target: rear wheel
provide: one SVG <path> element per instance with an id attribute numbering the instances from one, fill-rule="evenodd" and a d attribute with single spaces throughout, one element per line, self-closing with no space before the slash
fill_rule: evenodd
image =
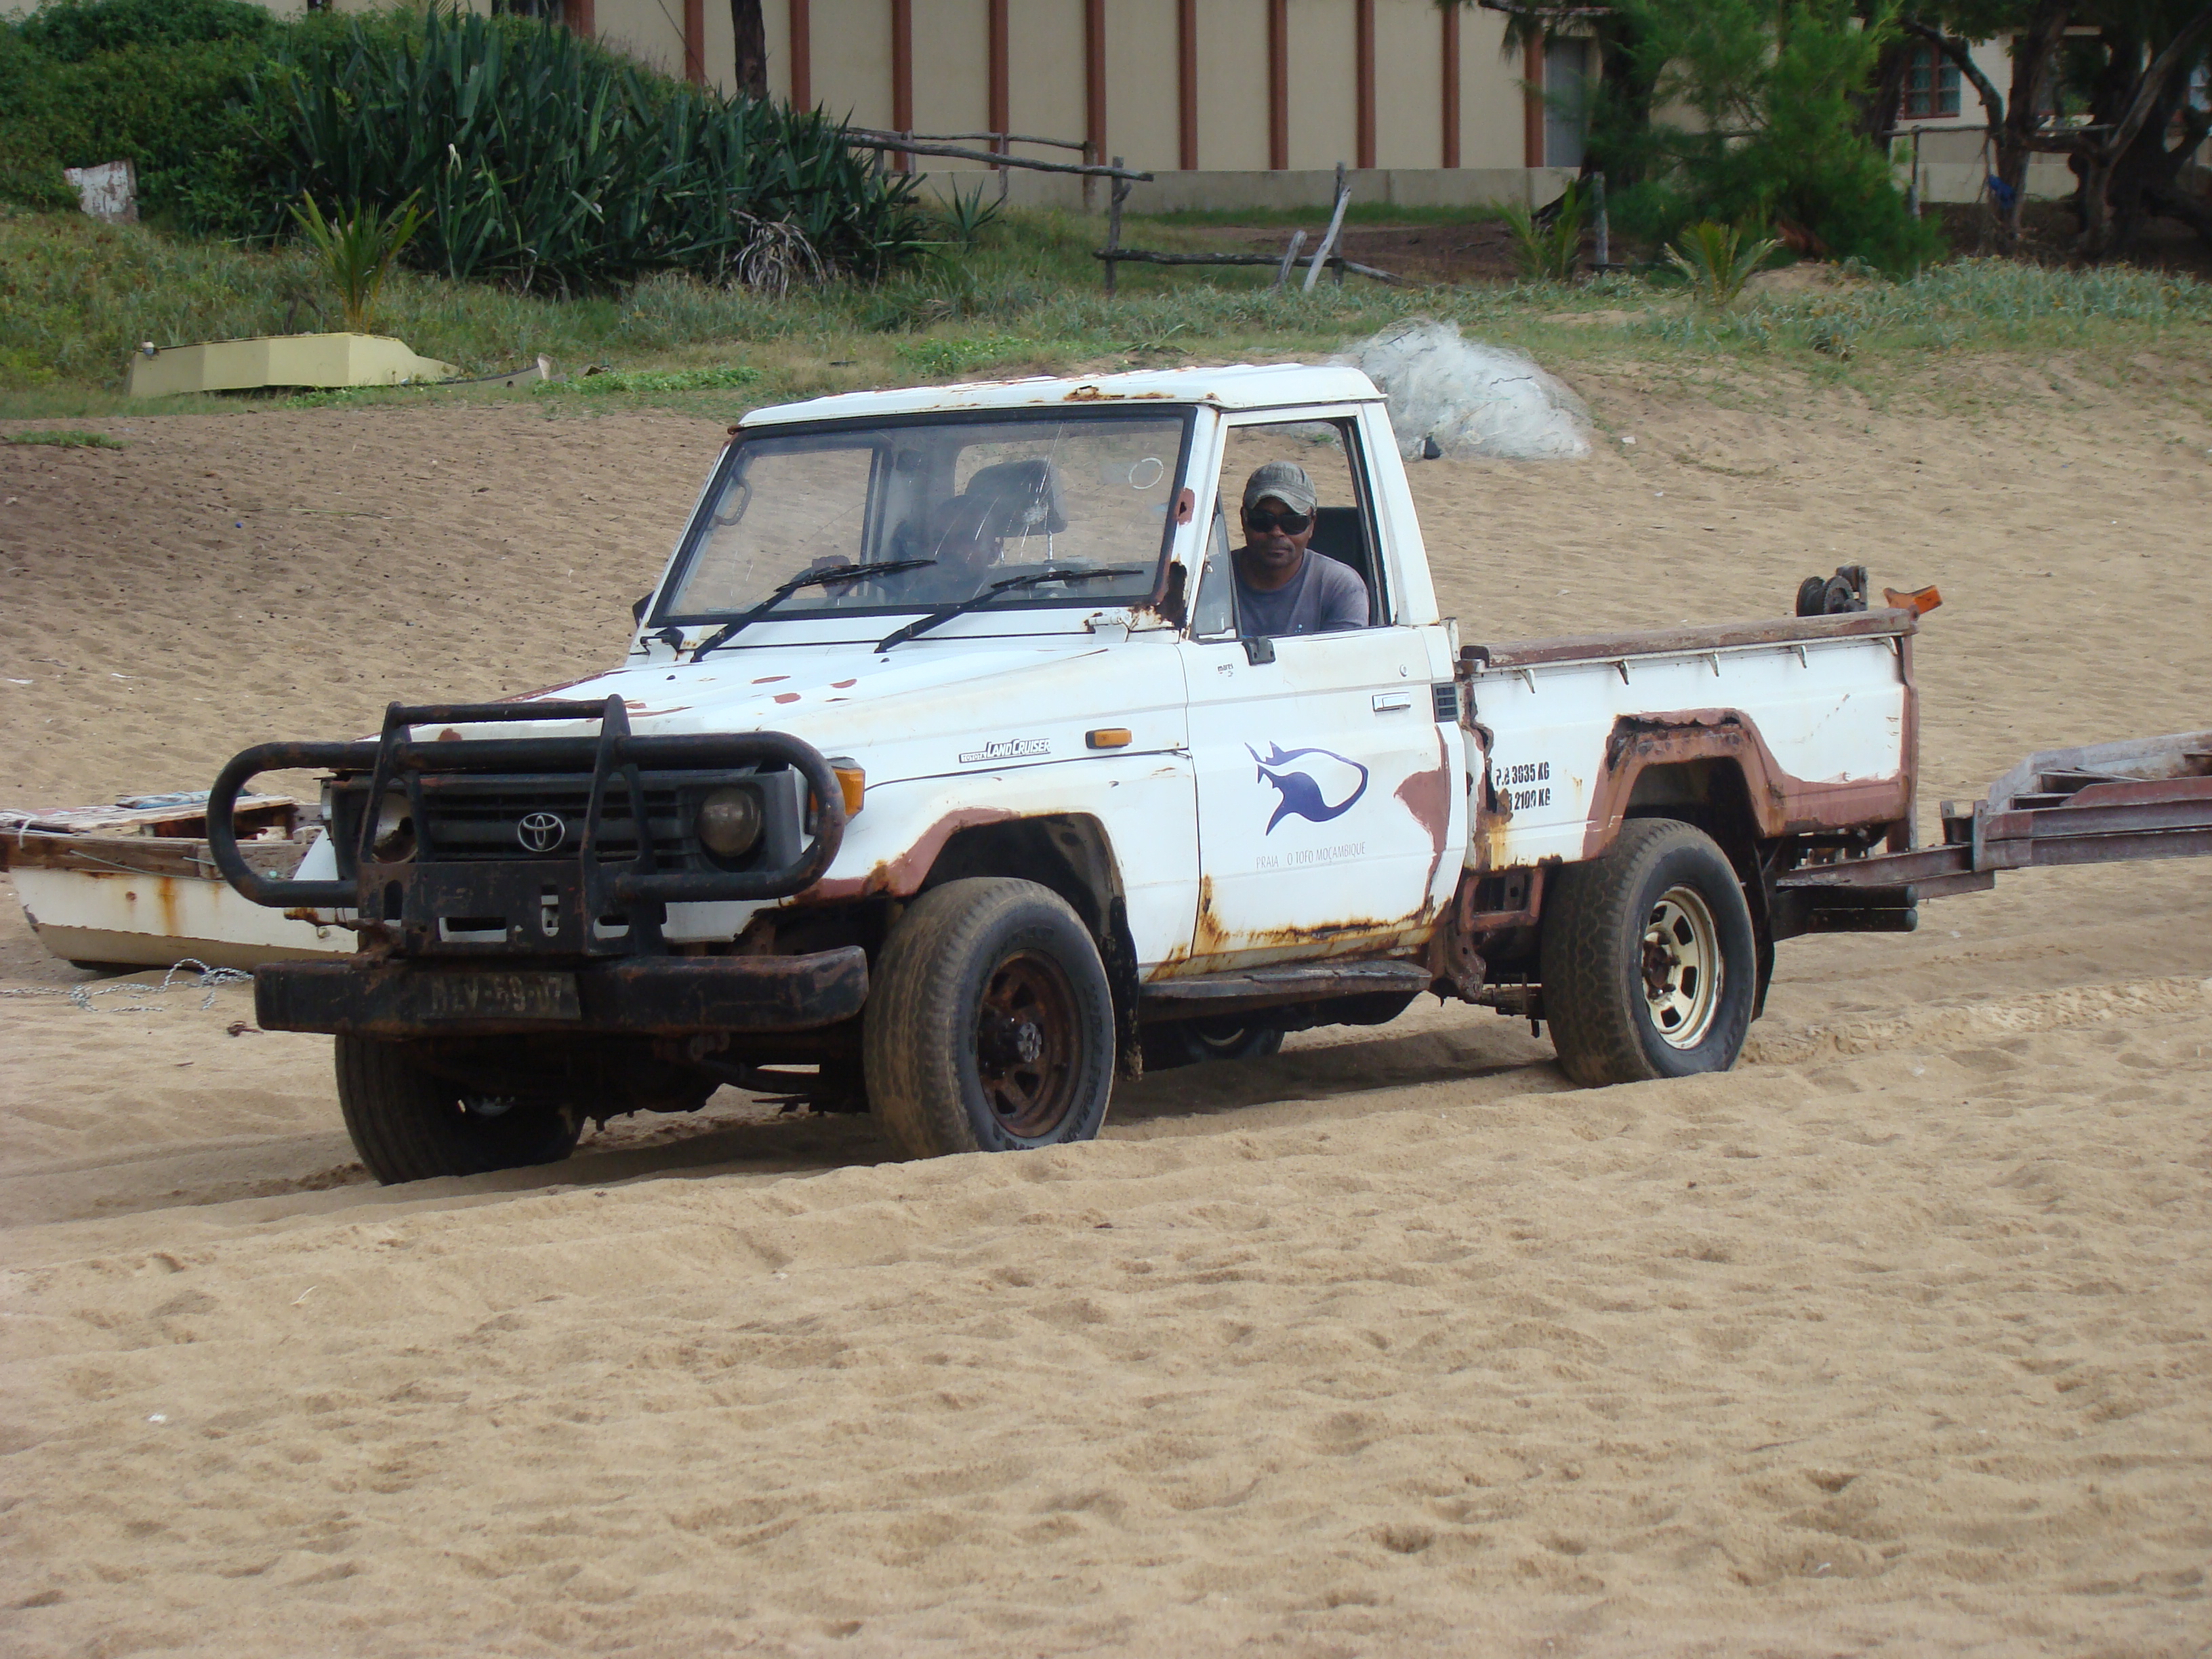
<path id="1" fill-rule="evenodd" d="M 1567 868 L 1546 906 L 1541 956 L 1543 1003 L 1562 1068 L 1577 1082 L 1593 1086 L 1727 1070 L 1739 1054 L 1754 1007 L 1758 969 L 1755 938 L 1747 904 L 1733 867 L 1714 841 L 1692 825 L 1665 818 L 1627 823 L 1613 848 L 1596 861 Z"/>
<path id="2" fill-rule="evenodd" d="M 902 917 L 878 957 L 865 1017 L 863 1045 L 867 1101 L 896 1143 L 910 1157 L 1030 1148 L 1093 1139 L 1103 1123 L 1112 1083 L 1116 1038 L 1111 994 L 1097 949 L 1080 919 L 1060 897 L 1036 884 L 1007 878 L 951 881 L 921 896 Z"/>
<path id="3" fill-rule="evenodd" d="M 341 1034 L 336 1039 L 336 1072 L 340 1104 L 350 1138 L 369 1170 L 385 1184 L 558 1162 L 570 1155 L 580 1133 L 583 1115 L 571 1104 L 532 1097 L 481 1092 L 441 1078 L 419 1062 L 405 1044 Z"/>
<path id="4" fill-rule="evenodd" d="M 1266 1057 L 1279 1052 L 1285 1035 L 1280 1028 L 1238 1016 L 1219 1016 L 1210 1018 L 1182 1020 L 1146 1028 L 1143 1034 L 1144 1062 L 1146 1072 L 1161 1071 L 1212 1061 Z"/>

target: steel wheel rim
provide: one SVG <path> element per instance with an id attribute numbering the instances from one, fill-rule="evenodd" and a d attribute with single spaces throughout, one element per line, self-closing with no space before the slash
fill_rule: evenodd
<path id="1" fill-rule="evenodd" d="M 1079 1091 L 1080 1025 L 1073 984 L 1059 963 L 1038 952 L 1021 951 L 1006 958 L 992 971 L 979 1004 L 976 1032 L 977 1073 L 987 1104 L 1003 1131 L 1016 1138 L 1032 1140 L 1052 1133 L 1073 1110 Z"/>
<path id="2" fill-rule="evenodd" d="M 1648 1014 L 1659 1040 L 1674 1048 L 1686 1050 L 1698 1047 L 1710 1032 L 1718 1012 L 1724 973 L 1717 922 L 1705 897 L 1690 886 L 1677 886 L 1668 889 L 1650 908 L 1642 937 L 1640 969 Z"/>

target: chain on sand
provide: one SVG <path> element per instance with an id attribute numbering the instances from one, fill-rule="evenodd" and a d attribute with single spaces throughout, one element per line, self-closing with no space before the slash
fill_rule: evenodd
<path id="1" fill-rule="evenodd" d="M 246 970 L 211 967 L 197 958 L 185 958 L 173 964 L 157 985 L 149 987 L 136 981 L 97 988 L 83 984 L 64 988 L 0 988 L 0 998 L 63 997 L 86 1012 L 161 1012 L 167 1005 L 145 1000 L 95 1008 L 94 999 L 130 994 L 157 997 L 174 990 L 205 990 L 200 1006 L 203 1011 L 212 1007 L 217 990 L 222 986 L 252 981 L 252 975 Z M 198 970 L 181 982 L 178 976 Z"/>

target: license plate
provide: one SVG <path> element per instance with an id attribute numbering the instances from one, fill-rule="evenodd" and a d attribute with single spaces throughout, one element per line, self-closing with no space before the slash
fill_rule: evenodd
<path id="1" fill-rule="evenodd" d="M 426 979 L 426 1017 L 434 1020 L 492 1018 L 576 1020 L 582 1018 L 576 982 L 572 973 L 498 973 L 440 974 Z"/>

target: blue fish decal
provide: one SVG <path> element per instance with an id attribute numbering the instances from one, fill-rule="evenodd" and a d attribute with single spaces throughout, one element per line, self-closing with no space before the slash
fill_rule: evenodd
<path id="1" fill-rule="evenodd" d="M 1369 768 L 1328 749 L 1310 747 L 1285 750 L 1272 742 L 1268 755 L 1263 758 L 1249 744 L 1245 745 L 1257 764 L 1259 776 L 1277 788 L 1282 798 L 1265 829 L 1268 834 L 1286 817 L 1295 815 L 1318 824 L 1342 816 L 1363 796 L 1369 780 Z M 1291 768 L 1289 763 L 1310 757 L 1320 757 L 1336 764 Z M 1342 796 L 1332 805 L 1328 797 L 1334 793 Z"/>

